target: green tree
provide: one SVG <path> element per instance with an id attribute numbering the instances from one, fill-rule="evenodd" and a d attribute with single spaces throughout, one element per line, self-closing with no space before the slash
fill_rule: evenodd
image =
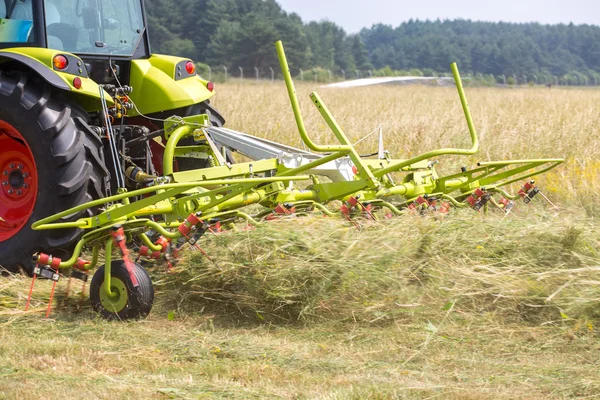
<path id="1" fill-rule="evenodd" d="M 368 54 L 365 48 L 359 35 L 354 35 L 351 40 L 352 42 L 352 47 L 351 49 L 355 64 L 358 69 L 363 70 L 370 70 L 374 68 L 369 59 Z"/>
<path id="2" fill-rule="evenodd" d="M 600 79 L 600 27 L 589 25 L 560 24 L 554 25 L 477 22 L 466 20 L 406 21 L 395 27 L 378 23 L 356 35 L 347 35 L 342 28 L 329 21 L 304 23 L 298 15 L 285 13 L 275 0 L 148 0 L 146 4 L 151 45 L 153 52 L 180 55 L 217 66 L 224 65 L 235 72 L 240 65 L 253 76 L 255 67 L 262 71 L 278 65 L 272 43 L 279 39 L 284 41 L 289 63 L 295 75 L 299 69 L 319 67 L 337 74 L 343 69 L 351 76 L 351 71 L 381 69 L 387 66 L 394 72 L 415 69 L 446 73 L 450 62 L 457 61 L 462 71 L 508 77 L 515 75 L 520 80 L 536 76 L 550 83 L 560 76 L 564 82 L 592 81 Z"/>

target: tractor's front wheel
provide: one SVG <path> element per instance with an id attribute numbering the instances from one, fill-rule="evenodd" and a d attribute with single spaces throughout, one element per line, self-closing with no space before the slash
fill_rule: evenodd
<path id="1" fill-rule="evenodd" d="M 100 267 L 93 277 L 90 287 L 90 299 L 92 308 L 104 318 L 110 320 L 122 320 L 144 318 L 150 313 L 153 304 L 154 296 L 154 290 L 149 276 L 142 266 L 136 263 L 131 263 L 134 276 L 138 286 L 134 286 L 133 280 L 123 260 L 111 261 L 111 275 L 110 284 L 111 294 L 109 294 L 105 284 L 105 266 Z"/>
<path id="2" fill-rule="evenodd" d="M 47 231 L 33 231 L 30 225 L 41 219 L 89 201 L 103 197 L 104 179 L 108 172 L 104 166 L 101 140 L 88 128 L 85 112 L 75 105 L 70 106 L 68 101 L 38 77 L 23 71 L 2 71 L 0 73 L 0 266 L 15 273 L 20 267 L 28 272 L 32 271 L 32 255 L 37 252 L 48 252 L 60 258 L 67 256 L 82 232 L 78 229 L 66 229 Z M 62 222 L 90 215 L 93 209 L 67 217 Z"/>

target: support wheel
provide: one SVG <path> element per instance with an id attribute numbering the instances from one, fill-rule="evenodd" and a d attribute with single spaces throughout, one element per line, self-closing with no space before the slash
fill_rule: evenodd
<path id="1" fill-rule="evenodd" d="M 138 287 L 134 287 L 131 278 L 123 260 L 116 260 L 111 262 L 111 287 L 112 291 L 115 295 L 111 298 L 106 291 L 104 283 L 104 275 L 105 267 L 103 266 L 97 270 L 93 277 L 90 287 L 90 299 L 92 308 L 104 318 L 108 320 L 124 320 L 145 318 L 150 312 L 153 304 L 154 296 L 154 290 L 150 278 L 145 270 L 141 265 L 132 262 L 134 273 L 138 283 Z"/>

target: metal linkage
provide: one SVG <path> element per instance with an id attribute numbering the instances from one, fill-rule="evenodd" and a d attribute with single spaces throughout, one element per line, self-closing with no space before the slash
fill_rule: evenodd
<path id="1" fill-rule="evenodd" d="M 62 261 L 61 259 L 41 252 L 33 257 L 33 262 L 35 262 L 32 279 L 25 308 L 25 312 L 29 310 L 35 284 L 37 279 L 47 279 L 52 281 L 52 287 L 46 311 L 46 319 L 50 316 L 51 309 L 55 293 L 57 283 L 60 278 L 60 273 L 59 271 Z M 84 281 L 84 287 L 87 280 L 87 273 L 84 271 L 86 267 L 90 265 L 91 262 L 78 258 L 70 275 L 67 288 L 67 297 L 68 297 L 71 281 L 71 276 Z"/>
<path id="2" fill-rule="evenodd" d="M 26 304 L 25 311 L 29 310 L 31 300 L 35 283 L 37 278 L 42 278 L 52 280 L 52 286 L 51 293 L 46 312 L 46 318 L 49 318 L 52 303 L 54 296 L 56 285 L 60 277 L 58 270 L 58 265 L 61 259 L 49 257 L 48 256 L 50 264 L 44 264 L 45 259 L 48 255 L 43 255 L 42 265 L 36 262 Z"/>
<path id="3" fill-rule="evenodd" d="M 128 249 L 126 243 L 126 236 L 122 225 L 116 225 L 112 227 L 110 232 L 114 243 L 118 247 L 121 252 L 126 268 L 132 283 L 134 287 L 138 287 L 139 285 L 137 278 L 135 274 L 135 268 L 133 262 L 130 258 Z"/>
<path id="4" fill-rule="evenodd" d="M 525 183 L 521 189 L 519 190 L 518 195 L 522 198 L 524 203 L 526 204 L 530 203 L 533 198 L 540 192 L 540 189 L 535 186 L 535 181 L 531 180 L 531 181 Z"/>
<path id="5" fill-rule="evenodd" d="M 487 193 L 486 188 L 478 188 L 467 198 L 467 202 L 474 210 L 479 212 L 491 199 L 491 194 Z"/>

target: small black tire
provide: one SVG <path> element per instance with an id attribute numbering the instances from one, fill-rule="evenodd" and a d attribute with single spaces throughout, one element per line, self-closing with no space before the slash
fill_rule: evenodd
<path id="1" fill-rule="evenodd" d="M 104 318 L 108 320 L 118 320 L 141 319 L 145 318 L 151 311 L 154 299 L 154 289 L 150 278 L 145 269 L 139 264 L 132 262 L 134 275 L 139 285 L 135 288 L 125 264 L 124 260 L 116 260 L 111 262 L 111 288 L 118 293 L 117 298 L 110 298 L 106 293 L 104 286 L 104 277 L 105 265 L 97 270 L 92 279 L 90 286 L 90 300 L 93 310 L 97 312 Z"/>

